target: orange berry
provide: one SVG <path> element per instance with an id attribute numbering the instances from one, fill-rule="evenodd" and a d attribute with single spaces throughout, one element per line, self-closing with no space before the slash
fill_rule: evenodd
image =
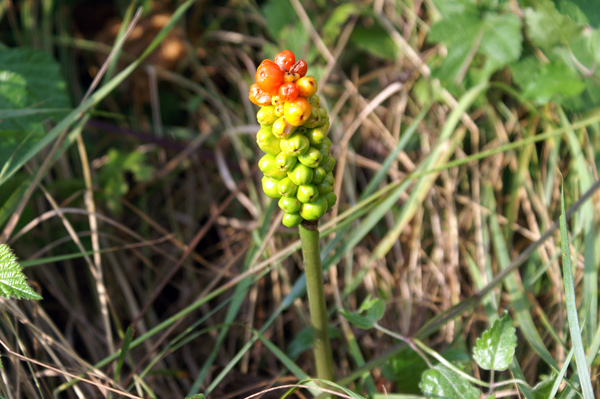
<path id="1" fill-rule="evenodd" d="M 290 125 L 295 126 L 299 126 L 308 120 L 311 114 L 312 109 L 310 104 L 306 98 L 302 97 L 298 97 L 291 101 L 284 103 L 284 118 Z"/>
<path id="2" fill-rule="evenodd" d="M 273 95 L 276 94 L 279 87 L 283 82 L 283 72 L 276 63 L 270 60 L 264 60 L 260 65 L 257 70 L 256 75 L 256 81 L 258 85 L 265 93 Z"/>
<path id="3" fill-rule="evenodd" d="M 281 85 L 278 92 L 280 97 L 284 102 L 288 102 L 293 100 L 298 97 L 299 93 L 299 90 L 295 83 L 289 82 Z"/>
<path id="4" fill-rule="evenodd" d="M 274 57 L 274 61 L 282 70 L 287 71 L 294 65 L 295 61 L 295 57 L 292 51 L 288 50 L 283 50 L 283 51 L 279 53 Z"/>
<path id="5" fill-rule="evenodd" d="M 300 59 L 290 68 L 289 72 L 295 73 L 299 74 L 300 77 L 304 77 L 306 75 L 307 71 L 307 64 L 304 60 Z"/>
<path id="6" fill-rule="evenodd" d="M 250 88 L 249 94 L 249 98 L 252 103 L 256 105 L 263 106 L 271 104 L 271 97 L 268 93 L 263 92 L 257 84 L 253 84 Z"/>
<path id="7" fill-rule="evenodd" d="M 304 97 L 308 97 L 312 96 L 316 93 L 317 89 L 317 84 L 315 79 L 311 76 L 307 76 L 297 79 L 296 84 L 298 88 L 298 95 Z"/>

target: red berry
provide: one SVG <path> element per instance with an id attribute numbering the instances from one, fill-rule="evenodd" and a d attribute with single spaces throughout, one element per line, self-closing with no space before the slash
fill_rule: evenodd
<path id="1" fill-rule="evenodd" d="M 279 53 L 274 57 L 274 61 L 284 72 L 287 71 L 294 65 L 295 61 L 295 57 L 292 51 L 288 50 L 283 50 L 283 51 Z"/>
<path id="2" fill-rule="evenodd" d="M 290 68 L 289 72 L 295 73 L 299 74 L 300 77 L 304 77 L 306 75 L 307 71 L 307 64 L 304 60 L 300 59 Z"/>
<path id="3" fill-rule="evenodd" d="M 257 84 L 253 84 L 250 88 L 249 97 L 250 100 L 253 104 L 261 106 L 270 105 L 271 103 L 271 96 L 263 91 Z"/>
<path id="4" fill-rule="evenodd" d="M 288 102 L 293 100 L 298 97 L 299 93 L 299 89 L 297 85 L 295 83 L 289 82 L 281 85 L 278 92 L 280 97 L 284 102 Z"/>
<path id="5" fill-rule="evenodd" d="M 283 82 L 283 71 L 279 67 L 279 66 L 272 61 L 268 60 L 264 60 L 260 65 L 257 70 L 256 75 L 256 81 L 261 90 L 268 94 L 272 95 L 276 94 L 279 87 Z"/>

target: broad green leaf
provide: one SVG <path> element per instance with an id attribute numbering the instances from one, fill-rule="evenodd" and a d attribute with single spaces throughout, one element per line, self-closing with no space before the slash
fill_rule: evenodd
<path id="1" fill-rule="evenodd" d="M 433 2 L 441 14 L 443 18 L 447 18 L 454 15 L 459 15 L 467 13 L 476 11 L 476 1 L 472 0 L 434 0 Z"/>
<path id="2" fill-rule="evenodd" d="M 376 57 L 392 60 L 396 58 L 398 48 L 385 30 L 378 25 L 374 25 L 369 27 L 357 26 L 355 28 L 350 36 L 350 40 L 354 45 Z"/>
<path id="3" fill-rule="evenodd" d="M 521 31 L 522 27 L 521 20 L 514 14 L 497 14 L 491 13 L 485 15 L 483 22 L 484 32 L 481 41 L 480 50 L 486 57 L 486 68 L 490 74 L 496 70 L 518 59 L 521 53 L 522 43 L 522 36 Z"/>
<path id="4" fill-rule="evenodd" d="M 273 39 L 278 39 L 280 33 L 286 26 L 293 25 L 298 22 L 297 14 L 289 2 L 277 0 L 268 0 L 262 7 L 262 11 L 266 21 L 266 26 L 269 33 Z"/>
<path id="5" fill-rule="evenodd" d="M 573 20 L 566 16 L 559 13 L 551 0 L 537 0 L 527 2 L 534 7 L 529 7 L 524 10 L 524 13 L 528 37 L 532 40 L 533 43 L 546 50 L 556 45 L 562 44 L 566 45 L 576 36 L 580 34 L 582 28 L 576 24 Z"/>
<path id="6" fill-rule="evenodd" d="M 439 365 L 426 371 L 422 375 L 419 386 L 422 392 L 426 397 L 435 398 L 460 399 L 479 399 L 481 393 L 478 389 L 474 387 L 460 375 L 443 365 Z"/>
<path id="7" fill-rule="evenodd" d="M 563 14 L 567 15 L 577 22 L 582 25 L 589 25 L 595 28 L 600 28 L 600 3 L 596 0 L 553 0 L 558 10 Z"/>
<path id="8" fill-rule="evenodd" d="M 403 348 L 400 352 L 383 365 L 382 371 L 384 378 L 395 383 L 396 390 L 405 393 L 417 394 L 420 393 L 419 385 L 420 375 L 429 368 L 421 356 L 416 352 L 409 348 Z"/>
<path id="9" fill-rule="evenodd" d="M 350 322 L 360 328 L 365 329 L 371 329 L 377 321 L 381 319 L 385 311 L 385 304 L 380 298 L 372 299 L 369 296 L 362 304 L 357 312 L 350 312 L 344 309 L 340 309 L 341 314 Z"/>
<path id="10" fill-rule="evenodd" d="M 516 330 L 512 325 L 512 321 L 507 314 L 493 323 L 491 329 L 484 331 L 481 337 L 477 339 L 476 345 L 473 349 L 473 357 L 479 366 L 484 369 L 489 370 L 504 371 L 510 366 L 517 344 Z"/>
<path id="11" fill-rule="evenodd" d="M 322 29 L 322 33 L 324 41 L 329 44 L 335 43 L 340 33 L 342 28 L 351 16 L 359 14 L 361 9 L 357 4 L 351 3 L 347 3 L 336 7 L 327 19 Z"/>
<path id="12" fill-rule="evenodd" d="M 5 244 L 0 244 L 0 296 L 7 298 L 13 297 L 19 299 L 32 299 L 39 300 L 43 298 L 32 290 L 26 282 L 26 276 L 23 274 L 15 256 L 10 248 Z"/>
<path id="13" fill-rule="evenodd" d="M 20 157 L 33 147 L 45 135 L 44 121 L 56 121 L 65 114 L 69 107 L 69 100 L 66 94 L 65 84 L 60 72 L 58 63 L 49 55 L 43 51 L 23 48 L 0 50 L 0 112 L 3 116 L 0 120 L 0 170 L 5 171 L 12 165 L 20 164 Z"/>
<path id="14" fill-rule="evenodd" d="M 533 56 L 529 56 L 520 60 L 512 66 L 512 74 L 517 84 L 523 89 L 522 93 L 525 97 L 533 100 L 539 104 L 544 104 L 550 101 L 561 103 L 564 99 L 578 95 L 585 89 L 585 85 L 580 78 L 577 72 L 560 60 L 554 60 L 547 64 L 543 64 Z"/>

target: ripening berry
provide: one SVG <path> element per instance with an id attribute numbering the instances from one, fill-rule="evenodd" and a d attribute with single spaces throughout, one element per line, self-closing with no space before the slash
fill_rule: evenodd
<path id="1" fill-rule="evenodd" d="M 269 106 L 264 106 L 258 111 L 256 116 L 257 120 L 261 126 L 270 125 L 278 118 L 275 114 L 275 107 L 271 105 L 267 105 Z"/>
<path id="2" fill-rule="evenodd" d="M 272 130 L 270 126 L 265 126 L 258 131 L 256 140 L 259 147 L 265 153 L 273 155 L 277 155 L 281 151 L 280 146 L 280 139 L 272 134 Z"/>
<path id="3" fill-rule="evenodd" d="M 300 214 L 304 219 L 309 220 L 317 220 L 324 215 L 328 208 L 328 202 L 325 197 L 318 197 L 314 202 L 305 203 L 301 206 Z"/>
<path id="4" fill-rule="evenodd" d="M 253 84 L 250 88 L 249 94 L 249 98 L 252 103 L 256 105 L 263 106 L 271 104 L 271 95 L 267 94 L 262 90 L 260 88 L 257 84 Z"/>
<path id="5" fill-rule="evenodd" d="M 275 114 L 278 118 L 283 117 L 284 113 L 284 104 L 282 103 L 275 106 Z"/>
<path id="6" fill-rule="evenodd" d="M 283 83 L 280 87 L 278 93 L 278 97 L 284 101 L 287 102 L 291 101 L 297 98 L 299 94 L 299 92 L 298 88 L 295 83 L 290 82 L 288 83 Z"/>
<path id="7" fill-rule="evenodd" d="M 295 57 L 292 51 L 288 50 L 283 50 L 274 57 L 274 61 L 285 73 L 285 71 L 289 71 L 292 66 L 294 65 L 295 61 Z"/>
<path id="8" fill-rule="evenodd" d="M 316 128 L 309 129 L 306 134 L 306 135 L 309 140 L 311 144 L 311 145 L 316 146 L 322 143 L 327 136 L 328 131 L 323 128 L 325 127 L 314 127 Z"/>
<path id="9" fill-rule="evenodd" d="M 260 65 L 257 70 L 256 75 L 256 80 L 257 84 L 261 90 L 268 94 L 272 95 L 276 94 L 280 86 L 283 82 L 283 71 L 279 67 L 279 66 L 272 61 L 268 60 L 264 60 Z"/>
<path id="10" fill-rule="evenodd" d="M 296 128 L 287 122 L 284 117 L 280 117 L 273 123 L 272 127 L 272 131 L 273 135 L 281 139 L 288 139 L 294 132 Z"/>
<path id="11" fill-rule="evenodd" d="M 278 180 L 270 178 L 271 177 L 264 176 L 262 180 L 262 186 L 263 190 L 268 197 L 277 199 L 281 197 L 281 196 L 278 191 Z"/>
<path id="12" fill-rule="evenodd" d="M 284 104 L 284 117 L 291 125 L 295 126 L 299 126 L 303 124 L 307 121 L 311 114 L 311 108 L 310 104 L 306 98 L 301 97 L 297 97 L 297 98 Z"/>
<path id="13" fill-rule="evenodd" d="M 304 76 L 294 83 L 298 86 L 299 95 L 303 97 L 311 97 L 316 93 L 317 89 L 317 84 L 315 79 L 311 76 Z"/>
<path id="14" fill-rule="evenodd" d="M 282 224 L 287 227 L 295 227 L 299 225 L 302 221 L 303 219 L 300 215 L 299 213 L 285 213 L 282 219 Z"/>
<path id="15" fill-rule="evenodd" d="M 306 75 L 307 71 L 307 64 L 304 60 L 300 59 L 290 68 L 289 72 L 299 74 L 300 77 L 304 77 Z"/>

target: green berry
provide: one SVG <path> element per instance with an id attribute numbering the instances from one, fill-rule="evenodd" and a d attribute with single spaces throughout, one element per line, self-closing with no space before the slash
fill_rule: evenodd
<path id="1" fill-rule="evenodd" d="M 319 143 L 314 145 L 314 147 L 318 149 L 321 152 L 324 157 L 330 154 L 330 151 L 332 143 L 330 139 L 326 137 Z"/>
<path id="2" fill-rule="evenodd" d="M 317 184 L 317 189 L 318 187 L 319 194 L 324 196 L 332 192 L 333 191 L 333 187 L 335 182 L 332 173 L 328 173 L 325 177 L 321 183 Z"/>
<path id="3" fill-rule="evenodd" d="M 323 127 L 314 127 L 316 128 L 309 129 L 306 134 L 307 138 L 308 138 L 310 143 L 312 146 L 316 146 L 320 144 L 326 138 L 328 133 L 326 129 Z"/>
<path id="4" fill-rule="evenodd" d="M 306 185 L 300 185 L 297 190 L 296 197 L 300 202 L 305 203 L 314 202 L 319 196 L 319 191 L 317 186 L 312 184 L 308 184 Z"/>
<path id="5" fill-rule="evenodd" d="M 328 204 L 327 200 L 323 197 L 319 197 L 313 202 L 303 204 L 300 210 L 300 214 L 304 219 L 314 221 L 312 220 L 317 220 L 324 215 L 327 210 Z"/>
<path id="6" fill-rule="evenodd" d="M 279 201 L 278 204 L 281 210 L 282 210 L 286 213 L 296 213 L 300 210 L 302 203 L 295 197 L 288 197 L 282 196 Z"/>
<path id="7" fill-rule="evenodd" d="M 287 171 L 282 170 L 276 166 L 276 157 L 270 154 L 266 154 L 260 159 L 258 164 L 259 168 L 266 176 L 277 179 L 277 180 L 282 179 L 287 176 Z"/>
<path id="8" fill-rule="evenodd" d="M 320 98 L 316 94 L 314 95 L 309 97 L 308 99 L 311 106 L 312 107 L 317 109 L 320 108 Z"/>
<path id="9" fill-rule="evenodd" d="M 286 197 L 294 197 L 296 194 L 298 187 L 289 177 L 285 177 L 278 182 L 278 192 L 281 196 Z"/>
<path id="10" fill-rule="evenodd" d="M 263 190 L 268 197 L 277 199 L 281 197 L 281 196 L 278 191 L 278 180 L 265 176 L 264 176 L 262 180 L 262 186 Z"/>
<path id="11" fill-rule="evenodd" d="M 305 153 L 309 149 L 310 145 L 309 141 L 307 137 L 303 135 L 298 133 L 293 133 L 290 137 L 286 139 L 282 139 L 280 143 L 280 149 L 285 153 L 296 157 Z"/>
<path id="12" fill-rule="evenodd" d="M 288 177 L 298 186 L 308 184 L 312 182 L 314 174 L 313 170 L 305 165 L 299 163 L 288 173 Z"/>
<path id="13" fill-rule="evenodd" d="M 257 120 L 261 126 L 270 125 L 274 123 L 277 118 L 275 114 L 275 107 L 271 105 L 269 106 L 265 106 L 263 107 L 258 111 L 256 116 Z"/>
<path id="14" fill-rule="evenodd" d="M 319 165 L 320 166 L 324 168 L 327 173 L 329 173 L 333 171 L 336 162 L 333 156 L 332 155 L 328 155 L 322 159 Z"/>
<path id="15" fill-rule="evenodd" d="M 292 156 L 281 152 L 276 156 L 275 163 L 276 167 L 280 169 L 286 173 L 288 172 L 296 165 L 298 158 Z"/>
<path id="16" fill-rule="evenodd" d="M 303 220 L 302 216 L 298 213 L 285 213 L 282 219 L 282 224 L 287 227 L 295 227 L 299 225 L 302 221 Z"/>
<path id="17" fill-rule="evenodd" d="M 323 156 L 317 148 L 313 147 L 309 147 L 309 149 L 303 154 L 298 157 L 298 160 L 303 164 L 311 168 L 316 168 L 321 160 Z"/>
<path id="18" fill-rule="evenodd" d="M 331 192 L 324 196 L 327 201 L 328 205 L 328 210 L 332 208 L 335 204 L 337 201 L 337 197 L 335 193 Z"/>
<path id="19" fill-rule="evenodd" d="M 281 151 L 280 146 L 280 139 L 276 137 L 272 134 L 271 127 L 264 127 L 259 130 L 257 134 L 257 143 L 260 149 L 267 154 L 276 155 Z"/>
<path id="20" fill-rule="evenodd" d="M 288 123 L 283 117 L 279 117 L 273 124 L 272 131 L 273 135 L 281 139 L 287 139 L 292 135 L 296 128 Z"/>
<path id="21" fill-rule="evenodd" d="M 313 178 L 312 183 L 317 185 L 321 183 L 327 174 L 327 173 L 324 168 L 319 166 L 319 167 L 314 168 Z"/>

